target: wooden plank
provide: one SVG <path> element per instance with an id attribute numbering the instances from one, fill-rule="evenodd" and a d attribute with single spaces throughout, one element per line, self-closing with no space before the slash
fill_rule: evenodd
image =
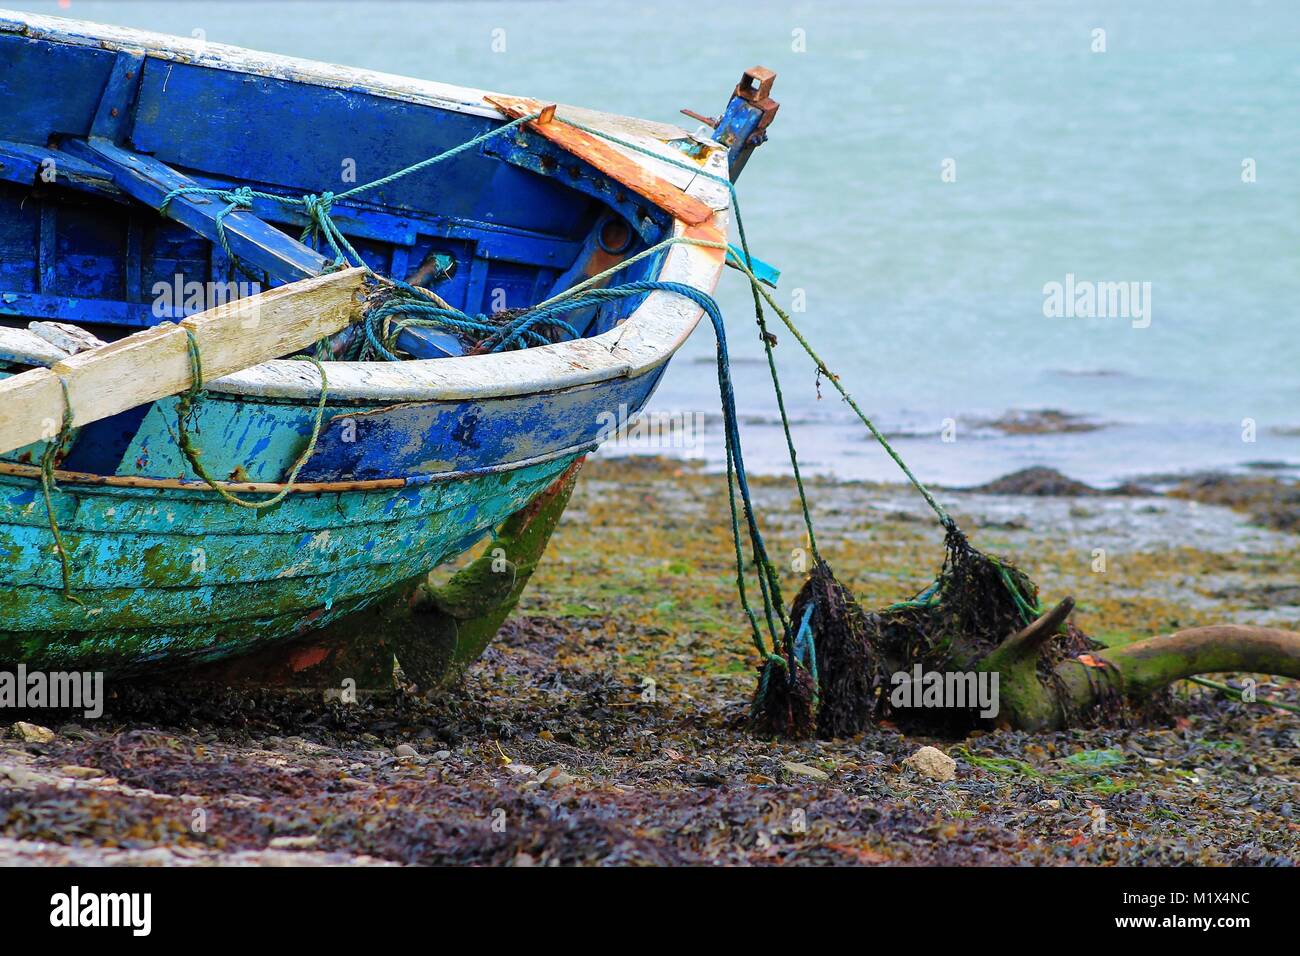
<path id="1" fill-rule="evenodd" d="M 121 142 L 126 138 L 132 118 L 131 109 L 136 98 L 145 57 L 143 51 L 119 51 L 91 125 L 91 134 L 115 142 Z"/>
<path id="2" fill-rule="evenodd" d="M 640 163 L 627 157 L 610 144 L 582 130 L 554 118 L 554 108 L 536 100 L 519 97 L 488 95 L 484 99 L 514 120 L 541 111 L 540 119 L 527 123 L 528 128 L 589 163 L 605 174 L 690 226 L 709 222 L 714 210 L 675 185 L 649 171 Z"/>
<path id="3" fill-rule="evenodd" d="M 359 316 L 364 269 L 353 268 L 281 287 L 186 318 L 178 325 L 164 324 L 63 360 L 48 369 L 35 369 L 0 381 L 0 453 L 55 435 L 63 418 L 64 401 L 59 378 L 65 379 L 75 427 L 187 390 L 192 380 L 185 327 L 193 332 L 201 354 L 205 382 L 301 349 L 344 328 Z"/>
<path id="4" fill-rule="evenodd" d="M 240 210 L 231 213 L 222 220 L 227 240 L 235 255 L 257 269 L 266 270 L 274 279 L 290 282 L 320 274 L 330 264 L 330 260 L 248 212 Z M 92 137 L 86 140 L 66 140 L 62 150 L 107 170 L 118 188 L 156 210 L 170 192 L 178 188 L 195 187 L 199 184 L 155 159 L 122 148 L 104 139 Z M 215 243 L 219 241 L 217 217 L 228 205 L 218 197 L 191 196 L 181 195 L 168 204 L 166 214 Z"/>
<path id="5" fill-rule="evenodd" d="M 113 184 L 111 176 L 103 170 L 65 153 L 33 145 L 0 140 L 0 180 L 30 185 L 53 172 L 55 182 L 63 186 L 93 193 L 122 202 L 127 199 Z"/>
<path id="6" fill-rule="evenodd" d="M 14 361 L 28 365 L 52 365 L 67 357 L 68 353 L 60 349 L 45 339 L 30 330 L 0 326 L 0 361 Z"/>

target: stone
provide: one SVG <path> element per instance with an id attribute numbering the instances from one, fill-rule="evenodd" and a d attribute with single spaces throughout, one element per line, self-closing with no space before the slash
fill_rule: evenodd
<path id="1" fill-rule="evenodd" d="M 818 768 L 797 762 L 785 761 L 782 764 L 783 769 L 790 775 L 799 776 L 818 781 L 829 781 L 829 774 Z"/>
<path id="2" fill-rule="evenodd" d="M 409 744 L 403 743 L 394 748 L 393 754 L 400 758 L 416 758 L 420 755 L 415 748 Z"/>
<path id="3" fill-rule="evenodd" d="M 950 781 L 955 778 L 956 762 L 940 750 L 932 746 L 923 746 L 912 755 L 904 760 L 904 764 L 920 775 L 936 781 Z"/>
<path id="4" fill-rule="evenodd" d="M 102 777 L 105 775 L 103 770 L 93 767 L 70 765 L 66 765 L 59 768 L 59 773 L 65 776 L 80 779 L 88 779 Z"/>
<path id="5" fill-rule="evenodd" d="M 21 721 L 13 724 L 13 730 L 17 737 L 26 743 L 51 743 L 56 736 L 53 731 L 45 727 Z"/>
<path id="6" fill-rule="evenodd" d="M 557 789 L 576 782 L 576 778 L 565 772 L 559 766 L 553 766 L 545 769 L 535 778 L 539 783 L 549 789 Z"/>
<path id="7" fill-rule="evenodd" d="M 308 849 L 314 847 L 318 841 L 318 837 L 313 835 L 307 836 L 285 836 L 273 838 L 269 844 L 269 849 Z"/>

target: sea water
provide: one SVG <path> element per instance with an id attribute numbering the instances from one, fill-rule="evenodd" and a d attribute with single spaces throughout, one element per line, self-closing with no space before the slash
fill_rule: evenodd
<path id="1" fill-rule="evenodd" d="M 678 108 L 717 115 L 744 68 L 758 63 L 776 69 L 780 113 L 739 184 L 752 251 L 783 272 L 776 295 L 915 470 L 930 482 L 974 483 L 1035 463 L 1099 484 L 1146 474 L 1220 468 L 1295 474 L 1300 461 L 1300 3 L 1179 0 L 1058 3 L 901 0 L 836 4 L 727 3 L 101 2 L 29 3 L 23 8 L 143 28 L 694 125 Z M 892 479 L 898 474 L 825 381 L 820 386 L 790 335 L 777 327 L 779 363 L 802 462 L 808 469 L 851 478 Z M 754 471 L 782 471 L 784 448 L 746 288 L 729 272 L 719 293 L 730 327 L 747 462 Z M 700 434 L 641 449 L 721 460 L 712 334 L 703 326 L 671 366 L 651 409 L 707 424 Z M 990 422 L 1049 408 L 1077 417 L 1074 430 L 1009 433 Z"/>

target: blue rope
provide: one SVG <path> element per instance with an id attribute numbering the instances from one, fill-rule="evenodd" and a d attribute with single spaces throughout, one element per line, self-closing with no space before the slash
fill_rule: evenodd
<path id="1" fill-rule="evenodd" d="M 659 291 L 679 295 L 697 304 L 709 317 L 717 340 L 717 369 L 727 455 L 729 497 L 737 565 L 737 582 L 740 599 L 751 625 L 755 644 L 763 658 L 785 665 L 787 661 L 774 651 L 783 647 L 788 653 L 793 647 L 775 568 L 769 557 L 756 517 L 743 456 L 724 320 L 718 303 L 707 293 L 683 283 L 659 280 L 637 280 L 614 287 L 590 290 L 526 310 L 503 326 L 493 326 L 494 332 L 479 344 L 497 352 L 536 334 L 533 327 L 546 326 L 563 328 L 576 339 L 579 334 L 559 318 L 566 313 Z M 376 328 L 385 317 L 416 309 L 422 314 L 438 316 L 438 320 L 485 324 L 485 317 L 470 318 L 457 310 L 434 305 L 426 296 L 411 290 L 423 300 L 417 304 L 406 300 L 379 306 L 367 318 L 367 337 L 378 353 L 392 355 Z M 744 582 L 744 563 L 741 550 L 739 515 L 742 509 L 763 602 L 765 622 L 773 650 L 769 652 L 761 635 L 759 621 L 750 604 Z M 738 489 L 743 509 L 737 508 L 735 493 Z"/>
<path id="2" fill-rule="evenodd" d="M 806 665 L 812 675 L 814 699 L 814 709 L 817 705 L 819 694 L 819 680 L 816 656 L 816 642 L 812 635 L 811 626 L 811 619 L 816 607 L 816 602 L 809 602 L 800 621 L 794 640 L 794 655 L 797 661 Z"/>

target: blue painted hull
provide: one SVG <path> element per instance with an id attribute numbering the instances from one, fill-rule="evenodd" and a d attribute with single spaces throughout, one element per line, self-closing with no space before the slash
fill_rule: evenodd
<path id="1" fill-rule="evenodd" d="M 724 237 L 726 203 L 711 206 L 685 191 L 697 169 L 673 185 L 570 125 L 517 126 L 431 171 L 389 181 L 388 174 L 506 125 L 505 114 L 487 94 L 368 74 L 373 89 L 345 68 L 288 60 L 66 21 L 0 13 L 0 334 L 0 378 L 59 361 L 27 325 L 55 319 L 106 340 L 210 307 L 211 288 L 241 278 L 226 250 L 246 241 L 268 287 L 320 272 L 320 236 L 291 242 L 308 222 L 296 198 L 338 193 L 331 219 L 371 270 L 424 287 L 469 314 L 525 309 L 599 275 L 606 284 L 662 277 L 712 289 L 723 253 L 684 248 L 637 256 L 673 235 L 715 242 Z M 52 504 L 69 559 L 66 581 L 36 468 L 47 448 L 43 441 L 0 455 L 0 663 L 133 672 L 165 663 L 202 662 L 245 652 L 325 626 L 461 553 L 544 491 L 571 463 L 644 408 L 671 354 L 698 321 L 699 309 L 637 295 L 567 314 L 579 347 L 519 357 L 464 355 L 465 342 L 408 328 L 394 342 L 417 362 L 332 362 L 322 428 L 313 436 L 318 386 L 302 387 L 304 362 L 269 363 L 209 385 L 186 422 L 207 474 L 252 500 L 273 493 L 314 438 L 314 450 L 294 479 L 303 486 L 266 511 L 237 507 L 203 484 L 178 446 L 175 397 L 88 424 L 70 437 Z M 637 147 L 725 171 L 725 153 L 653 126 Z M 176 182 L 229 191 L 245 186 L 263 193 L 211 231 L 224 202 L 168 197 Z M 347 198 L 347 186 L 373 180 L 375 189 Z"/>

